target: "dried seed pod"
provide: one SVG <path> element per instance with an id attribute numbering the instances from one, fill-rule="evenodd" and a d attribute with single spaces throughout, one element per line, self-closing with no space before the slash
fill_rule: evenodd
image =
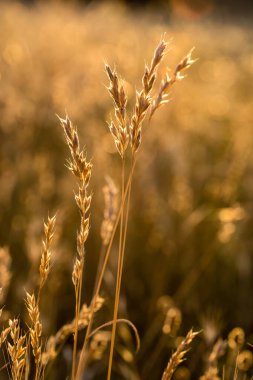
<path id="1" fill-rule="evenodd" d="M 253 355 L 250 350 L 245 350 L 241 352 L 240 352 L 237 358 L 237 363 L 238 369 L 245 372 L 249 370 L 253 363 Z"/>
<path id="2" fill-rule="evenodd" d="M 237 327 L 232 330 L 231 331 L 228 336 L 228 345 L 232 350 L 239 349 L 242 347 L 245 341 L 245 334 L 243 329 L 239 327 Z"/>

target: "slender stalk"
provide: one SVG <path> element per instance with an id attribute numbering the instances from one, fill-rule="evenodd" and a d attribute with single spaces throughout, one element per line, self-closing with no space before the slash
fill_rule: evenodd
<path id="1" fill-rule="evenodd" d="M 123 242 L 123 254 L 125 250 L 126 241 L 127 231 L 129 215 L 130 203 L 131 196 L 132 184 L 132 180 L 131 180 L 128 193 L 127 200 L 126 216 L 125 223 L 124 233 Z M 121 283 L 122 275 L 124 259 L 124 255 L 123 257 L 120 264 L 121 264 L 120 273 L 120 278 L 119 280 L 121 285 Z M 132 164 L 133 166 L 133 162 L 132 160 Z M 120 289 L 119 290 L 120 292 Z"/>
<path id="2" fill-rule="evenodd" d="M 103 264 L 94 296 L 92 302 L 91 308 L 90 319 L 88 324 L 84 341 L 80 356 L 79 362 L 78 366 L 76 379 L 79 380 L 82 373 L 85 367 L 84 356 L 88 341 L 91 330 L 95 309 L 95 304 L 100 291 L 105 271 L 111 250 L 114 238 L 120 219 L 126 200 L 127 196 L 132 180 L 134 170 L 136 163 L 136 158 L 135 158 L 128 178 L 120 208 L 117 215 L 111 237 L 106 252 Z"/>
<path id="3" fill-rule="evenodd" d="M 95 284 L 94 282 L 93 297 L 94 297 L 95 292 L 97 288 L 99 278 L 99 274 L 101 273 L 102 266 L 103 264 L 106 251 L 106 247 L 107 247 L 103 242 L 100 249 L 100 250 L 98 266 L 96 275 Z"/>
<path id="4" fill-rule="evenodd" d="M 72 373 L 71 378 L 72 380 L 74 379 L 76 363 L 76 359 L 77 341 L 77 335 L 78 317 L 78 299 L 77 288 L 75 291 L 75 323 L 74 340 L 72 356 Z"/>
<path id="5" fill-rule="evenodd" d="M 115 298 L 113 316 L 112 332 L 109 359 L 108 368 L 107 379 L 110 379 L 111 375 L 113 358 L 114 349 L 116 333 L 117 321 L 119 302 L 120 291 L 121 283 L 121 279 L 122 263 L 124 252 L 123 253 L 124 241 L 123 235 L 124 229 L 124 206 L 123 209 L 120 220 L 120 231 L 119 248 L 118 261 L 117 272 L 116 285 Z M 123 200 L 125 183 L 124 176 L 125 169 L 124 171 L 125 161 L 123 156 L 122 167 L 122 183 L 121 187 L 122 195 L 122 202 Z M 131 183 L 130 186 L 131 188 Z"/>
<path id="6" fill-rule="evenodd" d="M 131 179 L 127 196 L 127 202 L 125 219 L 123 236 L 123 240 L 121 249 L 119 253 L 118 265 L 117 278 L 117 283 L 115 299 L 114 310 L 114 314 L 112 332 L 110 351 L 108 371 L 107 376 L 107 380 L 110 380 L 111 376 L 113 357 L 115 342 L 116 334 L 116 330 L 118 314 L 119 303 L 121 286 L 123 267 L 125 250 L 127 230 L 128 223 L 129 211 L 131 193 L 132 181 L 132 177 Z M 133 161 L 132 163 L 132 169 L 133 167 Z M 124 216 L 122 213 L 122 217 Z"/>
<path id="7" fill-rule="evenodd" d="M 75 307 L 75 322 L 74 341 L 72 359 L 72 377 L 71 375 L 72 380 L 76 379 L 75 378 L 76 366 L 77 343 L 78 333 L 78 324 L 80 311 L 81 303 L 81 292 L 82 288 L 83 268 L 83 262 L 82 260 L 80 278 L 77 286 L 75 289 L 76 304 Z"/>
<path id="8" fill-rule="evenodd" d="M 126 319 L 120 318 L 122 319 L 117 319 L 117 323 L 119 323 L 123 322 L 130 326 L 132 329 L 135 335 L 136 341 L 136 352 L 138 352 L 140 348 L 140 340 L 137 328 L 136 328 L 132 322 Z M 109 321 L 101 325 L 92 331 L 92 332 L 89 337 L 90 338 L 94 336 L 97 332 L 105 328 L 106 327 L 111 326 L 113 323 L 113 321 Z"/>

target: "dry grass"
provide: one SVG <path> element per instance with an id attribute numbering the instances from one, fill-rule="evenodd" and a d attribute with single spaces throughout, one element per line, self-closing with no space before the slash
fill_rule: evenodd
<path id="1" fill-rule="evenodd" d="M 191 343 L 194 338 L 198 333 L 194 332 L 191 329 L 186 336 L 179 345 L 177 349 L 170 359 L 161 379 L 164 380 L 170 380 L 172 377 L 176 369 L 179 365 L 184 359 L 184 357 L 188 349 L 188 347 Z"/>
<path id="2" fill-rule="evenodd" d="M 0 343 L 3 354 L 0 378 L 63 379 L 72 372 L 72 379 L 80 378 L 83 371 L 92 378 L 133 379 L 190 379 L 250 379 L 252 375 L 252 356 L 248 342 L 252 342 L 252 272 L 251 268 L 252 238 L 252 102 L 251 88 L 252 70 L 252 28 L 246 25 L 220 25 L 214 22 L 181 25 L 169 24 L 144 14 L 142 20 L 121 8 L 106 6 L 77 11 L 66 7 L 41 5 L 29 10 L 18 4 L 0 5 L 0 70 L 1 136 L 4 142 L 1 155 L 0 204 L 2 210 L 0 244 L 9 248 L 0 249 L 1 327 Z M 64 115 L 66 109 L 79 126 L 79 134 L 69 118 L 60 119 L 71 156 L 67 165 L 75 178 L 74 183 L 66 176 L 63 163 L 66 154 L 54 114 Z M 181 58 L 194 44 L 201 59 L 194 65 L 183 84 L 173 87 L 183 76 L 183 70 L 193 63 L 192 52 Z M 55 233 L 55 217 L 48 218 L 44 226 L 44 237 L 41 251 L 42 218 L 48 211 L 57 209 L 58 225 Z M 194 341 L 187 363 L 181 363 L 194 335 L 191 328 L 204 330 L 202 336 Z M 153 55 L 152 50 L 166 29 L 168 36 L 175 35 L 175 45 L 161 40 Z M 78 213 L 68 200 L 76 181 L 77 189 L 74 195 Z M 140 352 L 135 352 L 136 326 L 141 338 Z M 91 163 L 82 147 L 81 140 L 85 143 L 95 171 L 91 179 Z M 103 86 L 107 81 L 114 108 L 112 116 L 110 100 Z M 114 178 L 108 180 L 103 194 L 104 175 Z M 53 235 L 58 246 L 52 252 Z M 158 112 L 159 107 L 169 101 L 169 105 Z M 107 62 L 104 74 L 102 64 L 106 56 Z M 145 65 L 144 58 L 154 57 Z M 186 338 L 180 337 L 190 330 Z M 236 325 L 243 326 L 230 331 Z"/>

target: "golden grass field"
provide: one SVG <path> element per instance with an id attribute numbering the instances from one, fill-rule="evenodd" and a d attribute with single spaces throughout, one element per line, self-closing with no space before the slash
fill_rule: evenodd
<path id="1" fill-rule="evenodd" d="M 127 94 L 129 115 L 134 109 L 136 92 L 141 90 L 145 64 L 149 65 L 161 37 L 169 42 L 166 55 L 160 64 L 152 94 L 159 92 L 159 84 L 166 73 L 172 74 L 176 66 L 194 45 L 193 58 L 198 60 L 187 70 L 185 79 L 174 85 L 169 93 L 169 102 L 158 110 L 144 134 L 133 176 L 121 290 L 119 295 L 118 318 L 131 321 L 138 331 L 141 344 L 137 354 L 135 330 L 127 322 L 117 323 L 111 379 L 143 380 L 170 379 L 172 374 L 163 374 L 167 364 L 175 366 L 174 380 L 200 379 L 205 380 L 252 380 L 253 308 L 253 132 L 253 27 L 247 19 L 232 21 L 207 18 L 191 21 L 152 12 L 130 11 L 122 6 L 105 4 L 83 8 L 41 4 L 29 7 L 12 2 L 0 5 L 0 247 L 1 327 L 9 336 L 0 335 L 2 348 L 0 379 L 78 379 L 73 374 L 73 334 L 75 326 L 75 291 L 72 281 L 73 264 L 78 256 L 76 240 L 80 226 L 80 216 L 73 195 L 81 188 L 80 200 L 92 195 L 90 210 L 82 211 L 90 224 L 83 266 L 81 303 L 92 304 L 100 253 L 106 250 L 101 242 L 101 223 L 109 214 L 104 211 L 104 187 L 109 176 L 115 183 L 120 208 L 122 163 L 107 124 L 114 115 L 114 105 L 107 89 L 109 83 L 104 63 L 117 70 Z M 85 367 L 83 379 L 108 379 L 108 363 L 112 329 L 111 325 L 91 336 L 85 352 Z M 66 167 L 69 152 L 57 114 L 66 121 L 66 112 L 78 130 L 80 151 L 85 147 L 87 161 L 93 165 L 91 178 L 87 189 L 82 176 L 74 178 Z M 98 304 L 93 324 L 95 328 L 113 319 L 117 265 L 120 236 L 119 227 L 114 240 L 100 293 L 104 301 Z M 44 352 L 50 336 L 54 336 L 65 325 L 63 346 L 54 360 L 38 373 L 31 343 L 32 332 L 38 334 L 39 348 Z M 20 364 L 21 372 L 14 371 L 14 352 L 7 345 L 7 339 L 14 348 L 17 323 L 14 318 L 18 318 L 24 338 L 19 347 L 28 347 L 17 360 L 27 359 Z M 51 251 L 50 272 L 39 297 L 31 300 L 26 294 L 37 294 L 40 278 L 41 257 Z M 82 309 L 83 315 L 77 340 L 77 363 L 92 309 Z M 54 222 L 50 218 L 43 233 L 43 223 L 55 214 L 56 218 L 52 248 L 51 238 Z M 181 352 L 188 348 L 190 342 L 191 350 L 186 354 L 187 360 L 180 364 Z M 191 343 L 190 329 L 201 332 Z M 131 171 L 131 159 L 125 161 L 125 173 Z M 33 319 L 28 316 L 33 305 Z M 38 364 L 42 355 L 37 351 Z M 35 326 L 42 328 L 41 336 Z"/>

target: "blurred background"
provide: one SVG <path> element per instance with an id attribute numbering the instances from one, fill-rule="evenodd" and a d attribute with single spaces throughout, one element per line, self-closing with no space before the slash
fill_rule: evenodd
<path id="1" fill-rule="evenodd" d="M 120 315 L 128 318 L 137 326 L 142 342 L 138 356 L 134 355 L 134 340 L 129 329 L 120 326 L 113 379 L 160 379 L 165 365 L 175 346 L 175 338 L 164 328 L 166 315 L 172 305 L 182 311 L 182 324 L 177 333 L 183 336 L 189 328 L 203 329 L 202 340 L 191 351 L 182 371 L 175 375 L 177 379 L 197 378 L 205 369 L 205 355 L 219 336 L 225 338 L 233 327 L 242 326 L 249 342 L 253 343 L 253 153 L 253 47 L 252 0 L 219 0 L 95 1 L 0 1 L 0 245 L 10 249 L 12 278 L 2 303 L 6 305 L 2 317 L 4 323 L 9 317 L 22 316 L 24 327 L 27 322 L 23 295 L 37 286 L 44 220 L 57 211 L 57 237 L 53 251 L 53 266 L 41 302 L 42 319 L 45 337 L 53 334 L 74 316 L 74 292 L 71 280 L 72 267 L 75 254 L 75 241 L 79 218 L 73 198 L 75 181 L 65 166 L 68 151 L 56 115 L 64 116 L 66 111 L 79 130 L 81 141 L 94 165 L 91 186 L 93 197 L 91 214 L 92 226 L 88 240 L 84 284 L 84 301 L 90 303 L 101 244 L 100 234 L 104 205 L 102 189 L 108 174 L 120 187 L 120 162 L 106 124 L 113 112 L 112 103 L 105 87 L 108 83 L 104 70 L 104 62 L 114 65 L 124 80 L 129 99 L 129 111 L 133 109 L 135 89 L 140 89 L 145 62 L 149 62 L 162 35 L 170 42 L 169 50 L 161 66 L 156 89 L 168 67 L 173 68 L 194 45 L 194 56 L 200 58 L 187 73 L 187 77 L 172 90 L 169 103 L 157 113 L 143 142 L 134 179 L 120 310 Z M 96 323 L 111 320 L 117 245 L 115 245 L 102 292 L 107 301 Z M 64 379 L 71 370 L 71 338 L 48 374 L 48 379 Z M 101 359 L 93 358 L 85 379 L 101 379 L 107 371 L 107 349 Z"/>

